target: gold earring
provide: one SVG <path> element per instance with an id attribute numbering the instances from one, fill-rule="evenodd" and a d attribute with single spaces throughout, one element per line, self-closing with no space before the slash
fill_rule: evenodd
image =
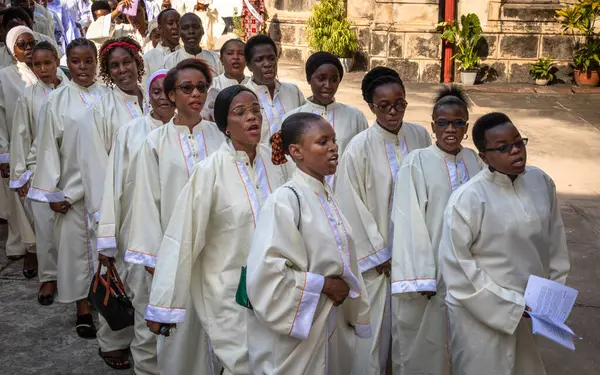
<path id="1" fill-rule="evenodd" d="M 431 133 L 431 137 L 432 139 L 436 139 L 435 133 Z"/>
<path id="2" fill-rule="evenodd" d="M 469 135 L 468 137 L 468 133 L 467 135 L 466 133 L 463 139 L 465 140 L 468 139 Z"/>

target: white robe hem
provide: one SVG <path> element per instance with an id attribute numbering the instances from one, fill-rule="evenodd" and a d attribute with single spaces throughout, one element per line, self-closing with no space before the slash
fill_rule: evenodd
<path id="1" fill-rule="evenodd" d="M 433 292 L 437 292 L 437 284 L 436 279 L 421 279 L 403 280 L 393 281 L 392 283 L 391 290 L 392 294 L 396 294 L 418 292 L 423 292 L 428 291 Z"/>

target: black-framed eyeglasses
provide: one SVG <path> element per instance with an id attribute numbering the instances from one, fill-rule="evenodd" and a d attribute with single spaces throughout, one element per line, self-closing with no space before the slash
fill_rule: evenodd
<path id="1" fill-rule="evenodd" d="M 508 143 L 496 148 L 491 148 L 485 149 L 486 153 L 488 151 L 497 151 L 501 153 L 508 153 L 512 151 L 513 147 L 515 147 L 515 146 L 520 149 L 525 147 L 528 143 L 528 138 L 524 138 L 520 140 L 512 143 Z"/>
<path id="2" fill-rule="evenodd" d="M 252 114 L 256 115 L 260 115 L 262 112 L 262 107 L 258 104 L 253 104 L 253 105 L 246 107 L 237 107 L 232 110 L 231 113 L 237 116 L 244 116 L 249 110 Z"/>
<path id="3" fill-rule="evenodd" d="M 451 120 L 439 119 L 434 122 L 436 126 L 444 128 L 447 128 L 451 124 L 456 128 L 462 128 L 466 127 L 468 123 L 466 120 L 461 119 Z"/>
<path id="4" fill-rule="evenodd" d="M 175 89 L 179 89 L 185 94 L 190 94 L 195 90 L 193 89 L 197 89 L 199 93 L 203 93 L 201 94 L 207 93 L 210 87 L 207 83 L 203 82 L 199 82 L 195 84 L 195 85 L 191 83 L 184 83 L 181 85 L 175 87 Z"/>
<path id="5" fill-rule="evenodd" d="M 398 101 L 394 104 L 380 105 L 374 103 L 370 103 L 375 107 L 377 108 L 381 111 L 386 113 L 390 113 L 393 107 L 396 111 L 400 112 L 404 111 L 407 107 L 408 106 L 408 102 L 404 100 L 402 101 Z"/>
<path id="6" fill-rule="evenodd" d="M 27 49 L 27 47 L 33 48 L 36 46 L 37 42 L 36 40 L 31 40 L 26 42 L 24 41 L 16 43 L 15 46 L 19 48 L 19 49 L 23 51 Z"/>

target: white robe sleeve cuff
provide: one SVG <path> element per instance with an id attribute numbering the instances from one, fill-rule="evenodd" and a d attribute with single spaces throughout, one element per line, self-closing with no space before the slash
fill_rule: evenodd
<path id="1" fill-rule="evenodd" d="M 96 211 L 93 213 L 93 217 L 97 225 L 98 222 L 99 224 L 100 218 L 100 211 Z"/>
<path id="2" fill-rule="evenodd" d="M 436 279 L 430 278 L 432 279 L 416 279 L 402 280 L 392 281 L 392 284 L 391 288 L 392 294 L 397 294 L 417 292 L 437 292 L 437 284 Z"/>
<path id="3" fill-rule="evenodd" d="M 21 175 L 18 179 L 14 180 L 10 180 L 9 185 L 10 189 L 18 189 L 25 185 L 29 180 L 32 177 L 30 176 L 34 173 L 30 170 L 27 170 L 26 172 Z"/>
<path id="4" fill-rule="evenodd" d="M 391 259 L 391 252 L 387 247 L 382 249 L 358 260 L 358 264 L 360 272 L 363 273 L 380 265 Z"/>
<path id="5" fill-rule="evenodd" d="M 97 249 L 99 252 L 103 252 L 104 250 L 115 249 L 117 248 L 116 238 L 114 237 L 98 237 L 97 242 Z"/>
<path id="6" fill-rule="evenodd" d="M 305 284 L 303 289 L 301 298 L 292 325 L 289 335 L 295 338 L 304 340 L 308 338 L 313 321 L 314 316 L 322 291 L 324 283 L 324 276 L 308 272 L 306 272 Z"/>
<path id="7" fill-rule="evenodd" d="M 151 321 L 165 323 L 179 323 L 184 321 L 185 314 L 186 310 L 185 308 L 178 308 L 160 307 L 148 304 L 144 318 L 144 319 Z"/>
<path id="8" fill-rule="evenodd" d="M 9 163 L 10 158 L 10 154 L 8 153 L 4 153 L 0 154 L 0 164 L 4 164 Z"/>
<path id="9" fill-rule="evenodd" d="M 367 339 L 372 337 L 372 332 L 370 324 L 358 324 L 354 325 L 354 329 L 356 336 L 361 337 L 359 338 Z"/>
<path id="10" fill-rule="evenodd" d="M 64 193 L 61 191 L 56 191 L 52 192 L 32 187 L 29 190 L 27 197 L 30 199 L 41 202 L 50 203 L 58 202 L 62 202 L 66 200 Z"/>
<path id="11" fill-rule="evenodd" d="M 146 266 L 152 268 L 156 268 L 156 256 L 151 254 L 145 253 L 131 249 L 128 249 L 125 254 L 124 260 L 129 263 L 138 264 Z"/>

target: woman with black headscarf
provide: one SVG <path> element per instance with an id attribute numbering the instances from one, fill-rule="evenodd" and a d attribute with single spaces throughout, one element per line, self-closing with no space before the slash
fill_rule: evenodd
<path id="1" fill-rule="evenodd" d="M 335 97 L 344 73 L 341 63 L 338 57 L 327 52 L 317 52 L 309 57 L 306 63 L 306 78 L 311 87 L 312 95 L 305 104 L 287 113 L 286 117 L 292 114 L 302 112 L 313 113 L 321 116 L 328 121 L 334 129 L 340 157 L 342 156 L 347 145 L 355 135 L 368 128 L 367 119 L 361 111 L 354 107 L 336 102 Z M 334 189 L 336 175 L 326 176 L 327 183 Z"/>
<path id="2" fill-rule="evenodd" d="M 187 311 L 179 307 L 185 306 L 189 295 L 196 312 L 207 332 L 214 352 L 225 374 L 250 374 L 246 335 L 246 312 L 242 306 L 236 304 L 235 295 L 241 272 L 249 253 L 251 240 L 261 208 L 271 192 L 286 182 L 290 173 L 288 164 L 277 166 L 272 163 L 270 147 L 260 144 L 262 118 L 260 105 L 256 96 L 250 89 L 237 85 L 224 89 L 218 96 L 215 103 L 215 119 L 219 128 L 227 138 L 220 148 L 204 162 L 199 164 L 191 178 L 180 194 L 160 248 L 153 281 L 149 304 L 146 314 L 151 331 L 159 333 L 160 323 L 174 324 L 182 321 Z"/>

